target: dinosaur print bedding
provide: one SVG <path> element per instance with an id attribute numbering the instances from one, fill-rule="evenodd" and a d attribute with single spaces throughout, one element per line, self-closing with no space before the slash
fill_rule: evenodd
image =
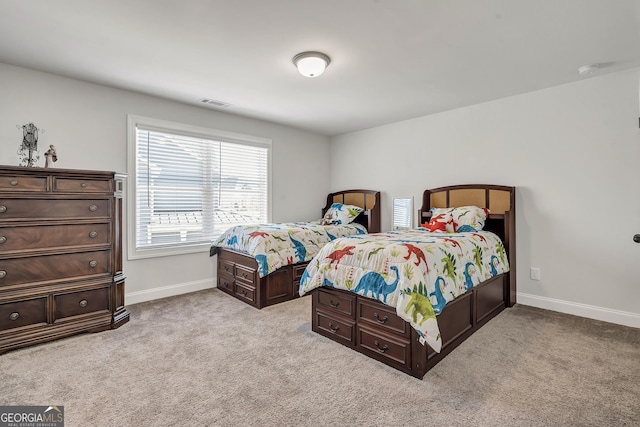
<path id="1" fill-rule="evenodd" d="M 421 336 L 421 342 L 440 352 L 442 343 L 437 323 L 437 317 L 448 302 L 463 294 L 476 285 L 492 277 L 510 270 L 503 243 L 497 235 L 487 231 L 452 233 L 430 232 L 422 227 L 414 230 L 371 234 L 336 239 L 322 248 L 305 269 L 300 283 L 300 296 L 320 286 L 329 286 L 354 292 L 380 301 L 395 308 L 398 316 L 410 323 Z"/>
<path id="2" fill-rule="evenodd" d="M 214 255 L 218 247 L 222 247 L 245 253 L 255 258 L 259 266 L 258 271 L 259 276 L 263 277 L 286 265 L 299 263 L 311 260 L 325 244 L 336 238 L 367 233 L 366 228 L 360 224 L 354 223 L 342 225 L 322 225 L 319 221 L 270 224 L 241 225 L 230 228 L 217 239 L 212 245 L 210 255 Z"/>

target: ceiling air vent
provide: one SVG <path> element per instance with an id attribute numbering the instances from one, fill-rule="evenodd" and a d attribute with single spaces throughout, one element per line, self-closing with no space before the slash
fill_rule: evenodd
<path id="1" fill-rule="evenodd" d="M 230 106 L 231 104 L 220 101 L 207 98 L 203 98 L 199 101 L 202 103 L 217 107 L 225 108 Z"/>

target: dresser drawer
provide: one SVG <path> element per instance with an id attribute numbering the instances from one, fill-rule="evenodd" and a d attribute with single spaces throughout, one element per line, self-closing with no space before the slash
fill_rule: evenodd
<path id="1" fill-rule="evenodd" d="M 355 320 L 355 314 L 356 296 L 343 293 L 330 293 L 319 288 L 316 295 L 318 308 L 330 312 L 337 313 Z"/>
<path id="2" fill-rule="evenodd" d="M 0 331 L 28 325 L 38 324 L 47 322 L 46 310 L 47 300 L 45 297 L 22 301 L 12 302 L 0 304 Z"/>
<path id="3" fill-rule="evenodd" d="M 30 226 L 20 226 L 0 227 L 0 254 L 13 251 L 22 251 L 38 249 L 61 248 L 77 246 L 92 246 L 107 245 L 111 243 L 111 227 L 109 223 L 97 223 L 95 224 L 78 224 L 56 225 Z"/>
<path id="4" fill-rule="evenodd" d="M 39 177 L 15 175 L 15 176 L 0 175 L 0 191 L 4 192 L 8 191 L 25 192 L 43 192 L 47 191 L 47 177 Z"/>
<path id="5" fill-rule="evenodd" d="M 53 219 L 63 219 L 67 218 L 71 219 L 90 218 L 110 218 L 111 214 L 111 199 L 74 199 L 70 200 L 52 199 L 28 199 L 0 198 L 0 221 L 5 220 L 29 220 L 42 218 Z"/>
<path id="6" fill-rule="evenodd" d="M 356 343 L 355 328 L 355 323 L 345 320 L 338 319 L 328 314 L 317 311 L 313 314 L 316 316 L 317 331 L 324 335 L 326 335 L 350 347 L 355 347 Z"/>
<path id="7" fill-rule="evenodd" d="M 399 317 L 396 313 L 394 308 L 382 305 L 375 301 L 370 301 L 364 298 L 358 298 L 358 323 L 367 322 L 387 330 L 392 333 L 400 335 L 409 338 L 411 333 L 410 324 Z"/>
<path id="8" fill-rule="evenodd" d="M 18 258 L 0 260 L 0 288 L 7 286 L 75 278 L 104 275 L 111 272 L 111 250 L 95 251 L 65 254 Z"/>
<path id="9" fill-rule="evenodd" d="M 405 339 L 390 335 L 378 333 L 377 331 L 370 330 L 358 324 L 358 344 L 361 351 L 366 354 L 370 355 L 375 358 L 384 359 L 391 363 L 407 369 L 411 369 L 411 343 L 410 339 Z"/>
<path id="10" fill-rule="evenodd" d="M 54 295 L 55 312 L 55 319 L 58 320 L 68 317 L 97 312 L 110 310 L 109 299 L 109 291 L 108 287 L 101 288 L 76 292 Z"/>
<path id="11" fill-rule="evenodd" d="M 112 184 L 112 180 L 85 179 L 64 178 L 53 177 L 53 192 L 64 192 L 87 193 L 108 193 L 113 192 Z"/>

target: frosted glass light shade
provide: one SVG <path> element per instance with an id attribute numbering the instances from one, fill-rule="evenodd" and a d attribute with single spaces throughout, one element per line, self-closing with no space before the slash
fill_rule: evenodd
<path id="1" fill-rule="evenodd" d="M 312 78 L 320 76 L 325 70 L 327 66 L 330 62 L 330 58 L 326 55 L 320 52 L 304 52 L 294 56 L 293 61 L 299 72 L 304 76 Z"/>

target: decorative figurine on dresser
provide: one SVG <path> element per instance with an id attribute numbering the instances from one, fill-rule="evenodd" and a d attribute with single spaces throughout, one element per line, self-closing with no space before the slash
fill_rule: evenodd
<path id="1" fill-rule="evenodd" d="M 116 190 L 116 173 L 94 171 L 0 166 L 0 354 L 12 349 L 40 343 L 83 332 L 95 332 L 118 328 L 130 319 L 124 304 L 125 279 L 122 269 L 122 193 Z"/>

